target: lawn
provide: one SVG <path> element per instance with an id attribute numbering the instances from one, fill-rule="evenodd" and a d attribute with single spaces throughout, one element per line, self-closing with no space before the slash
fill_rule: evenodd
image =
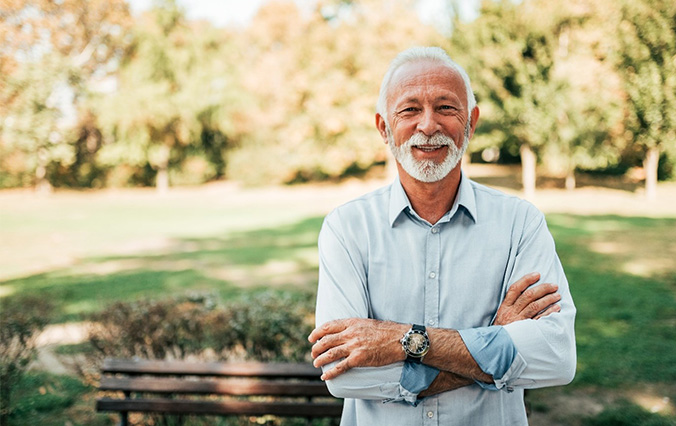
<path id="1" fill-rule="evenodd" d="M 245 190 L 224 186 L 175 191 L 162 198 L 149 191 L 62 193 L 40 198 L 27 193 L 0 193 L 0 297 L 10 298 L 38 294 L 57 303 L 54 323 L 77 321 L 85 314 L 97 311 L 113 301 L 163 297 L 193 293 L 211 293 L 227 300 L 271 287 L 279 290 L 307 294 L 315 291 L 317 266 L 316 239 L 324 215 L 333 207 L 376 185 Z M 608 214 L 599 215 L 547 212 L 547 217 L 577 305 L 578 374 L 570 387 L 532 391 L 528 396 L 533 411 L 532 424 L 618 424 L 617 416 L 628 419 L 638 405 L 673 416 L 676 385 L 676 210 L 672 216 L 655 217 Z M 91 396 L 91 389 L 68 382 L 54 386 Z M 673 424 L 675 418 L 647 415 L 652 424 Z M 22 395 L 42 389 L 31 375 Z M 52 410 L 66 412 L 68 397 L 62 397 Z"/>

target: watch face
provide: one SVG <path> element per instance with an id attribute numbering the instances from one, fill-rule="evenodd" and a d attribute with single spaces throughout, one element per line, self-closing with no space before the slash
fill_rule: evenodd
<path id="1" fill-rule="evenodd" d="M 406 348 L 410 355 L 415 356 L 421 356 L 425 354 L 427 350 L 429 345 L 429 341 L 427 337 L 421 331 L 414 330 L 409 333 L 406 339 Z"/>

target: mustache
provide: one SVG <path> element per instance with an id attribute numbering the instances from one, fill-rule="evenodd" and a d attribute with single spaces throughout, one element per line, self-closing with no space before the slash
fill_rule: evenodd
<path id="1" fill-rule="evenodd" d="M 411 136 L 403 145 L 408 148 L 418 146 L 447 146 L 454 145 L 455 141 L 451 137 L 444 135 L 440 133 L 436 133 L 431 136 L 425 136 L 422 132 L 418 132 Z"/>

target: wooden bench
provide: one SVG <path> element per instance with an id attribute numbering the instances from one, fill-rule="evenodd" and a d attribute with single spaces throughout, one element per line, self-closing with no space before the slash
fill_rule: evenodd
<path id="1" fill-rule="evenodd" d="M 129 425 L 129 412 L 150 413 L 160 413 L 168 415 L 237 415 L 299 417 L 308 419 L 320 417 L 340 417 L 342 410 L 342 401 L 331 396 L 324 383 L 319 379 L 321 372 L 310 364 L 280 363 L 202 363 L 179 361 L 162 361 L 107 359 L 103 363 L 100 389 L 107 395 L 97 399 L 96 411 L 116 412 L 120 413 L 122 425 Z"/>

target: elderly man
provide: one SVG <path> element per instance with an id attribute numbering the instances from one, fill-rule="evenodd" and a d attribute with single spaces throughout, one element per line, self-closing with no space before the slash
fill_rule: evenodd
<path id="1" fill-rule="evenodd" d="M 480 114 L 466 73 L 439 48 L 412 48 L 396 56 L 384 78 L 377 107 L 376 126 L 396 159 L 399 177 L 391 184 L 337 208 L 326 217 L 319 238 L 320 268 L 316 318 L 318 327 L 309 335 L 315 365 L 323 367 L 323 377 L 333 395 L 346 398 L 341 425 L 527 425 L 523 389 L 567 384 L 574 378 L 576 361 L 574 333 L 575 306 L 543 215 L 530 203 L 475 183 L 462 173 L 460 160 L 475 129 Z"/>

